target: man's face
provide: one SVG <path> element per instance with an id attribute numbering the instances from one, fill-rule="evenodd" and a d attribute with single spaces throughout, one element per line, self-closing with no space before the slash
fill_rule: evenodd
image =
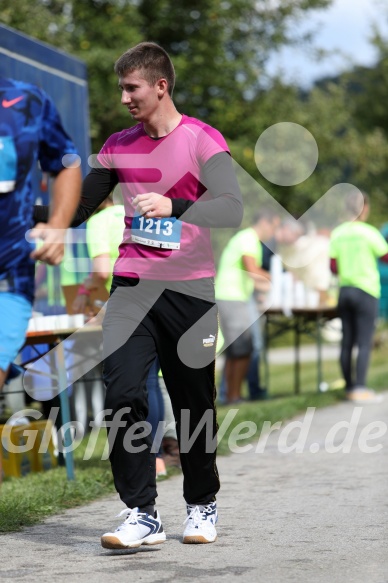
<path id="1" fill-rule="evenodd" d="M 119 86 L 122 91 L 121 103 L 127 107 L 133 119 L 144 122 L 149 121 L 158 107 L 160 102 L 158 92 L 160 88 L 158 83 L 151 87 L 141 74 L 141 71 L 135 70 L 119 78 Z"/>
<path id="2" fill-rule="evenodd" d="M 261 221 L 260 228 L 260 233 L 262 240 L 267 240 L 271 239 L 274 235 L 276 231 L 277 227 L 278 229 L 280 219 L 278 217 L 274 217 L 270 219 L 265 218 Z"/>

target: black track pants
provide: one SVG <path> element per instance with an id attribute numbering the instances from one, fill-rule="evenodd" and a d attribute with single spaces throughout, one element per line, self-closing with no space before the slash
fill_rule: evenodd
<path id="1" fill-rule="evenodd" d="M 148 410 L 146 380 L 151 364 L 158 355 L 164 379 L 169 392 L 177 425 L 177 432 L 181 448 L 181 461 L 184 478 L 183 492 L 186 502 L 193 504 L 205 504 L 215 499 L 219 486 L 214 438 L 216 432 L 214 364 L 217 329 L 217 312 L 214 302 L 214 284 L 211 278 L 187 282 L 138 282 L 134 279 L 115 276 L 103 325 L 104 353 L 104 380 L 107 388 L 105 408 L 113 412 L 105 418 L 114 425 L 109 429 L 110 459 L 116 488 L 123 502 L 130 508 L 154 504 L 156 496 L 155 456 L 151 451 L 151 436 L 141 435 L 145 428 L 138 427 L 134 432 L 134 424 L 146 421 Z M 183 437 L 191 436 L 204 417 L 209 422 L 203 425 L 191 447 Z M 183 336 L 195 324 L 195 329 Z M 182 409 L 185 421 L 181 425 Z"/>

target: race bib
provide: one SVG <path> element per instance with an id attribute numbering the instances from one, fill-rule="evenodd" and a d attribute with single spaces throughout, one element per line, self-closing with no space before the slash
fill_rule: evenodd
<path id="1" fill-rule="evenodd" d="M 145 245 L 166 249 L 180 249 L 181 232 L 182 228 L 182 222 L 173 217 L 157 219 L 150 218 L 146 218 L 140 215 L 135 215 L 133 218 L 131 232 L 131 241 Z"/>
<path id="2" fill-rule="evenodd" d="M 7 193 L 13 191 L 15 188 L 17 173 L 17 154 L 13 138 L 10 136 L 0 136 L 0 193 Z"/>

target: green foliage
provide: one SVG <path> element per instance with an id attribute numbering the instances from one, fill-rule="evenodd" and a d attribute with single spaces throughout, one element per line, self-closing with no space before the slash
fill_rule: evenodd
<path id="1" fill-rule="evenodd" d="M 11 8 L 8 0 L 0 0 L 0 21 L 37 38 L 48 42 L 85 60 L 89 71 L 92 144 L 95 152 L 110 134 L 132 124 L 127 112 L 120 104 L 119 94 L 115 92 L 117 81 L 113 72 L 114 61 L 128 48 L 143 40 L 151 40 L 159 43 L 172 54 L 178 77 L 175 98 L 177 107 L 186 113 L 200 118 L 217 127 L 231 139 L 238 138 L 246 125 L 251 101 L 258 91 L 264 75 L 264 64 L 270 52 L 285 44 L 301 40 L 293 32 L 291 24 L 312 8 L 323 8 L 333 0 L 284 0 L 277 5 L 264 0 L 253 3 L 249 0 L 200 0 L 178 3 L 171 0 L 131 0 L 30 0 L 29 4 L 22 0 L 14 0 Z"/>
<path id="2" fill-rule="evenodd" d="M 259 90 L 264 76 L 264 65 L 271 52 L 282 45 L 296 41 L 289 25 L 304 12 L 312 8 L 328 6 L 328 0 L 286 0 L 275 5 L 263 0 L 254 3 L 249 0 L 199 0 L 182 4 L 169 0 L 158 1 L 158 11 L 153 0 L 143 0 L 138 6 L 143 19 L 143 32 L 149 39 L 159 43 L 171 54 L 177 71 L 176 104 L 187 114 L 204 119 L 231 139 L 238 138 L 241 134 L 252 100 Z"/>
<path id="3" fill-rule="evenodd" d="M 334 148 L 331 144 L 324 143 L 323 152 L 332 154 L 327 161 L 328 173 L 335 175 L 342 172 L 343 180 L 352 183 L 369 193 L 371 197 L 371 221 L 379 227 L 388 217 L 386 201 L 387 201 L 386 185 L 388 180 L 388 115 L 386 105 L 386 98 L 388 91 L 388 40 L 384 40 L 382 36 L 376 33 L 373 41 L 378 53 L 376 64 L 370 68 L 358 66 L 332 79 L 325 79 L 320 82 L 314 92 L 324 100 L 320 108 L 323 121 L 322 127 L 327 124 L 329 131 L 328 138 L 335 136 Z M 333 133 L 334 129 L 331 124 L 342 117 L 342 130 L 338 133 Z"/>
<path id="4" fill-rule="evenodd" d="M 386 101 L 388 93 L 388 39 L 384 39 L 381 35 L 376 34 L 373 41 L 378 53 L 377 63 L 373 68 L 357 67 L 349 73 L 344 75 L 348 82 L 349 93 L 355 103 L 355 114 L 357 122 L 360 128 L 365 134 L 377 127 L 388 137 L 388 113 L 386 105 Z"/>
<path id="5" fill-rule="evenodd" d="M 388 139 L 381 127 L 372 127 L 367 131 L 360 128 L 355 109 L 355 104 L 350 102 L 347 81 L 327 83 L 323 86 L 314 87 L 308 94 L 301 94 L 296 87 L 284 85 L 277 79 L 267 90 L 260 93 L 252 104 L 249 129 L 247 126 L 240 140 L 231 141 L 231 150 L 238 163 L 244 168 L 294 216 L 300 216 L 315 202 L 335 184 L 348 182 L 370 193 L 372 200 L 372 219 L 378 226 L 388 215 L 386 208 L 386 170 L 388 166 Z M 257 169 L 254 158 L 255 145 L 262 131 L 271 125 L 280 122 L 293 122 L 301 125 L 311 132 L 317 142 L 319 153 L 319 159 L 316 169 L 308 179 L 298 185 L 289 187 L 277 186 L 267 181 Z M 256 210 L 249 201 L 244 211 L 247 218 Z"/>
<path id="6" fill-rule="evenodd" d="M 89 74 L 90 108 L 91 114 L 91 135 L 94 153 L 98 151 L 106 139 L 113 133 L 131 125 L 127 110 L 121 105 L 117 79 L 113 69 L 114 64 L 118 57 L 128 48 L 136 44 L 142 40 L 139 30 L 140 18 L 134 3 L 102 0 L 83 0 L 79 2 L 73 2 L 73 15 L 74 31 L 72 35 L 73 51 L 87 63 Z"/>
<path id="7" fill-rule="evenodd" d="M 25 0 L 14 0 L 10 2 L 6 0 L 0 0 L 0 22 L 6 25 L 14 28 L 39 40 L 52 44 L 70 52 L 72 48 L 69 40 L 72 28 L 71 15 L 71 6 L 64 0 L 34 0 L 30 2 L 25 2 Z"/>

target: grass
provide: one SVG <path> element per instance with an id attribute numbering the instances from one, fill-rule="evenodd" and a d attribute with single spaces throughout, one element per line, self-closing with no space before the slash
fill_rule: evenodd
<path id="1" fill-rule="evenodd" d="M 89 438 L 87 434 L 74 452 L 76 480 L 67 481 L 65 468 L 56 468 L 46 472 L 28 474 L 22 478 L 6 478 L 0 492 L 0 534 L 20 530 L 24 527 L 38 523 L 48 516 L 59 513 L 65 509 L 82 505 L 115 492 L 109 462 L 101 459 L 105 444 L 105 432 L 101 429 L 93 454 L 89 460 L 83 459 Z M 238 442 L 239 446 L 259 437 L 264 421 L 272 423 L 289 419 L 302 412 L 308 407 L 324 407 L 335 404 L 343 399 L 343 390 L 330 390 L 322 394 L 316 391 L 316 363 L 306 363 L 301 366 L 301 394 L 293 395 L 293 367 L 289 365 L 271 365 L 271 397 L 265 401 L 247 402 L 238 406 L 238 410 L 219 445 L 219 455 L 229 454 L 228 440 L 233 428 L 243 421 L 250 421 L 256 424 L 257 432 L 249 438 Z M 386 346 L 383 345 L 373 353 L 369 374 L 369 384 L 378 390 L 387 388 L 388 368 L 388 361 L 386 357 Z M 340 375 L 337 362 L 323 362 L 324 380 L 333 387 L 337 386 Z M 232 407 L 218 406 L 218 420 L 220 427 Z M 174 469 L 168 471 L 168 477 L 178 471 Z"/>

